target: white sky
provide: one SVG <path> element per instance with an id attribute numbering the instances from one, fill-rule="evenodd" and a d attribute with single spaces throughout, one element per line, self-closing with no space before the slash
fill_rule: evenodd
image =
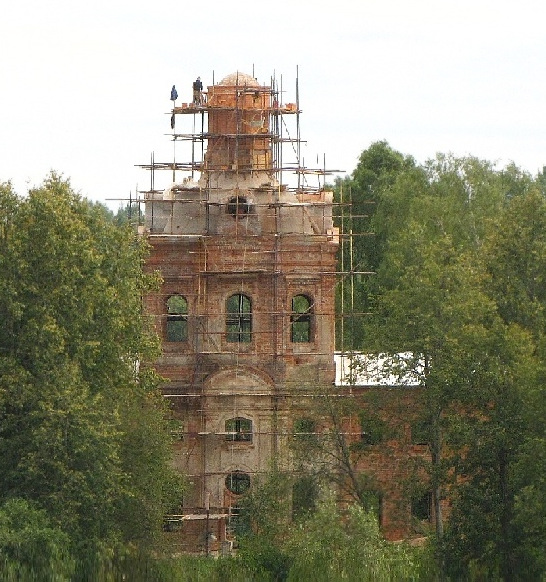
<path id="1" fill-rule="evenodd" d="M 180 101 L 191 101 L 191 82 L 199 74 L 206 86 L 237 70 L 254 74 L 260 82 L 268 84 L 273 75 L 284 84 L 286 102 L 295 101 L 296 66 L 299 70 L 302 139 L 307 141 L 303 151 L 306 165 L 315 166 L 317 157 L 330 168 L 353 172 L 360 153 L 376 140 L 386 139 L 392 147 L 422 162 L 439 152 L 478 156 L 503 165 L 511 160 L 534 175 L 546 162 L 544 139 L 546 135 L 546 3 L 542 0 L 336 0 L 249 1 L 128 0 L 19 0 L 5 5 L 0 20 L 0 180 L 11 180 L 19 194 L 40 183 L 51 168 L 63 173 L 84 196 L 118 208 L 120 199 L 149 186 L 149 173 L 134 166 L 148 162 L 153 150 L 157 161 L 172 161 L 173 145 L 169 138 L 170 87 L 176 83 Z"/>

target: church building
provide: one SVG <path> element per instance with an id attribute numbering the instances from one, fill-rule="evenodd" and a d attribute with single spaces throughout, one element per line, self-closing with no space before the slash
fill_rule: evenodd
<path id="1" fill-rule="evenodd" d="M 339 387 L 341 396 L 379 388 L 350 386 L 338 367 L 347 361 L 335 353 L 335 295 L 339 277 L 338 250 L 342 240 L 334 221 L 334 194 L 326 188 L 326 168 L 305 168 L 301 162 L 299 101 L 286 103 L 275 79 L 263 85 L 250 75 L 236 72 L 203 88 L 200 78 L 193 84 L 193 101 L 177 104 L 177 90 L 172 91 L 171 127 L 173 144 L 184 151 L 185 161 L 155 162 L 143 167 L 151 171 L 150 189 L 144 192 L 145 224 L 142 230 L 152 249 L 145 269 L 162 274 L 161 290 L 145 298 L 145 309 L 153 318 L 162 343 L 162 354 L 154 366 L 164 379 L 163 392 L 171 406 L 175 439 L 175 462 L 190 484 L 180 508 L 168 518 L 167 529 L 178 531 L 182 549 L 203 552 L 229 550 L 241 500 L 274 466 L 289 473 L 291 467 L 290 440 L 296 432 L 319 430 L 308 418 L 313 397 Z M 361 463 L 361 469 L 374 472 L 383 491 L 392 490 L 393 462 L 379 452 Z M 173 178 L 165 187 L 155 188 L 156 174 L 161 169 Z M 366 438 L 365 432 L 350 422 L 349 442 Z M 379 518 L 389 527 L 388 503 Z M 390 537 L 405 534 L 398 523 Z M 405 386 L 403 400 L 413 398 Z M 400 402 L 395 388 L 392 398 Z"/>

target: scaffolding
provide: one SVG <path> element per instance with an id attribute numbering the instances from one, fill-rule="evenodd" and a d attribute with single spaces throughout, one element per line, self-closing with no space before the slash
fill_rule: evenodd
<path id="1" fill-rule="evenodd" d="M 153 248 L 147 269 L 160 271 L 164 282 L 161 291 L 144 299 L 163 342 L 163 353 L 156 365 L 160 374 L 168 379 L 163 390 L 182 426 L 177 430 L 176 463 L 195 483 L 195 491 L 181 513 L 169 518 L 206 524 L 207 553 L 210 520 L 217 520 L 219 529 L 237 511 L 238 501 L 248 483 L 271 468 L 270 460 L 287 470 L 288 441 L 293 433 L 293 419 L 304 415 L 311 399 L 330 389 L 335 380 L 336 287 L 354 287 L 353 275 L 369 273 L 344 264 L 344 246 L 352 246 L 352 231 L 343 235 L 347 204 L 343 199 L 335 201 L 326 181 L 341 171 L 306 167 L 301 157 L 299 81 L 296 76 L 296 101 L 284 103 L 282 83 L 273 77 L 267 85 L 260 85 L 253 76 L 237 72 L 204 90 L 190 103 L 174 104 L 170 113 L 173 161 L 157 162 L 153 153 L 148 164 L 139 165 L 150 173 L 149 189 L 138 191 L 136 203 L 144 209 L 144 226 L 140 227 Z M 169 299 L 178 295 L 183 299 L 176 311 L 169 311 Z M 343 338 L 345 317 L 342 313 L 337 322 Z M 171 180 L 157 187 L 159 172 Z M 174 341 L 168 341 L 171 327 L 180 333 Z M 192 126 L 188 132 L 176 131 L 182 123 Z"/>

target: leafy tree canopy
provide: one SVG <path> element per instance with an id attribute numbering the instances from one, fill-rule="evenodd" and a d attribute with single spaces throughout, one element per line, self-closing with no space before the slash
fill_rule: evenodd
<path id="1" fill-rule="evenodd" d="M 374 181 L 376 209 L 368 224 L 379 236 L 377 243 L 355 239 L 353 255 L 373 266 L 376 275 L 351 292 L 371 313 L 357 330 L 343 338 L 352 348 L 371 352 L 408 353 L 415 356 L 405 360 L 421 378 L 424 397 L 423 415 L 429 424 L 430 463 L 428 471 L 433 493 L 437 533 L 442 534 L 441 501 L 448 487 L 455 502 L 444 553 L 449 569 L 456 564 L 467 570 L 451 573 L 457 576 L 486 570 L 504 579 L 533 579 L 544 567 L 538 549 L 544 538 L 544 528 L 537 525 L 540 518 L 526 522 L 524 498 L 528 504 L 543 482 L 543 464 L 531 462 L 531 450 L 539 460 L 545 447 L 543 418 L 533 413 L 544 408 L 544 316 L 545 204 L 542 183 L 512 165 L 498 171 L 490 162 L 471 157 L 459 158 L 449 155 L 438 155 L 421 166 L 399 164 L 394 175 L 389 165 L 376 165 L 386 169 L 383 181 Z M 378 147 L 392 159 L 405 159 L 382 144 L 375 144 L 361 158 L 361 166 L 347 185 L 353 187 L 352 198 L 366 199 L 370 190 L 359 177 L 372 175 L 366 165 Z M 544 516 L 544 505 L 537 498 L 531 503 L 538 516 Z M 344 297 L 343 305 L 348 314 L 353 307 Z M 458 443 L 456 452 L 448 444 Z M 516 566 L 524 560 L 525 570 Z"/>
<path id="2" fill-rule="evenodd" d="M 90 572 L 94 559 L 130 542 L 149 544 L 160 529 L 162 514 L 180 494 L 179 482 L 169 467 L 170 445 L 164 419 L 165 411 L 157 389 L 157 378 L 145 364 L 156 356 L 158 343 L 141 312 L 141 296 L 155 284 L 155 277 L 143 274 L 142 268 L 146 255 L 146 243 L 128 227 L 115 227 L 106 209 L 82 199 L 61 176 L 52 173 L 39 188 L 31 190 L 26 198 L 17 197 L 9 183 L 0 185 L 0 410 L 0 502 L 15 498 L 25 499 L 47 515 L 51 526 L 64 532 L 70 540 L 70 552 L 80 560 L 92 560 L 85 567 Z"/>

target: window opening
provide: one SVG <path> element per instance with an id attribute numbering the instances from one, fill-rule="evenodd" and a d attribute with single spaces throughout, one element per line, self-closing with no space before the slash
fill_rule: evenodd
<path id="1" fill-rule="evenodd" d="M 315 421 L 309 418 L 299 418 L 294 421 L 293 430 L 294 436 L 299 442 L 303 442 L 309 444 L 316 441 L 317 437 L 316 432 L 316 426 Z"/>
<path id="2" fill-rule="evenodd" d="M 295 519 L 303 517 L 307 515 L 315 509 L 316 504 L 318 497 L 318 486 L 314 478 L 309 476 L 305 476 L 297 480 L 292 487 L 292 514 Z"/>
<path id="3" fill-rule="evenodd" d="M 235 494 L 240 495 L 246 492 L 250 487 L 250 475 L 240 471 L 236 471 L 229 474 L 226 478 L 225 483 L 226 487 L 230 492 Z"/>
<path id="4" fill-rule="evenodd" d="M 226 440 L 236 442 L 252 442 L 252 421 L 245 418 L 239 417 L 227 420 L 225 424 Z"/>
<path id="5" fill-rule="evenodd" d="M 291 341 L 294 343 L 309 343 L 311 340 L 311 332 L 312 306 L 311 301 L 306 295 L 297 295 L 292 298 L 291 332 Z"/>
<path id="6" fill-rule="evenodd" d="M 226 310 L 227 314 L 226 319 L 227 342 L 249 343 L 251 340 L 252 322 L 251 303 L 250 298 L 243 294 L 234 294 L 227 299 Z"/>
<path id="7" fill-rule="evenodd" d="M 228 536 L 241 536 L 252 532 L 250 516 L 247 509 L 238 504 L 233 504 L 229 509 L 228 518 L 226 526 L 226 532 Z"/>
<path id="8" fill-rule="evenodd" d="M 365 445 L 374 445 L 379 444 L 384 440 L 385 440 L 387 429 L 386 423 L 380 418 L 366 411 L 361 411 L 359 415 L 360 427 L 360 444 Z"/>
<path id="9" fill-rule="evenodd" d="M 428 445 L 430 441 L 430 423 L 427 419 L 422 419 L 412 423 L 411 428 L 411 440 L 412 444 L 419 445 Z"/>
<path id="10" fill-rule="evenodd" d="M 238 504 L 234 504 L 229 508 L 229 512 L 226 527 L 226 533 L 229 535 L 236 535 L 237 533 L 239 523 L 239 519 L 241 515 L 241 508 Z"/>
<path id="11" fill-rule="evenodd" d="M 227 205 L 227 213 L 232 215 L 235 219 L 240 216 L 244 216 L 250 214 L 251 206 L 248 202 L 246 198 L 241 196 L 231 197 Z"/>
<path id="12" fill-rule="evenodd" d="M 173 295 L 167 299 L 167 322 L 166 329 L 167 341 L 174 342 L 188 341 L 188 307 L 186 299 L 180 295 Z"/>
<path id="13" fill-rule="evenodd" d="M 426 521 L 430 522 L 432 513 L 431 511 L 432 505 L 432 493 L 428 491 L 418 497 L 412 499 L 411 504 L 411 510 L 412 516 L 416 519 L 420 521 Z"/>

